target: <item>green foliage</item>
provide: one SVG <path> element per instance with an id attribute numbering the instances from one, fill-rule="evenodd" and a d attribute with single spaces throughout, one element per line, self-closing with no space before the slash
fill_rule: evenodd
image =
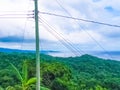
<path id="1" fill-rule="evenodd" d="M 9 86 L 5 89 L 8 90 L 16 90 L 14 87 L 10 86 Z"/>
<path id="2" fill-rule="evenodd" d="M 120 62 L 118 61 L 111 60 L 107 60 L 88 55 L 84 55 L 80 57 L 76 57 L 62 58 L 54 57 L 42 54 L 41 57 L 41 61 L 40 65 L 41 65 L 40 69 L 41 75 L 41 90 L 120 90 Z M 33 53 L 0 53 L 0 90 L 31 90 L 35 90 L 35 84 L 36 80 L 35 76 L 36 72 L 35 63 L 35 54 Z M 7 63 L 10 62 L 11 64 Z"/>
<path id="3" fill-rule="evenodd" d="M 4 90 L 5 89 L 0 86 L 0 90 Z"/>
<path id="4" fill-rule="evenodd" d="M 29 87 L 30 89 L 30 85 L 35 83 L 36 81 L 36 77 L 30 78 L 28 78 L 28 65 L 26 60 L 24 61 L 23 61 L 22 74 L 20 74 L 20 72 L 11 62 L 10 65 L 12 66 L 16 73 L 21 82 L 22 86 L 21 84 L 22 90 L 28 90 Z"/>
<path id="5" fill-rule="evenodd" d="M 21 82 L 23 82 L 23 79 L 18 69 L 11 63 L 9 64 L 12 66 L 16 73 Z"/>
<path id="6" fill-rule="evenodd" d="M 3 69 L 5 70 L 0 70 L 0 85 L 4 88 L 8 86 L 10 86 L 14 85 L 14 81 L 15 82 L 17 83 L 17 80 L 13 78 L 13 77 L 17 78 L 12 74 L 14 73 L 11 73 L 11 71 L 7 69 Z"/>
<path id="7" fill-rule="evenodd" d="M 70 80 L 71 76 L 72 76 L 70 71 L 66 65 L 65 67 L 65 65 L 58 62 L 53 62 L 49 63 L 45 62 L 42 62 L 41 65 L 41 71 L 40 69 L 41 73 L 41 77 L 42 81 L 41 79 L 42 84 L 49 88 L 54 88 L 54 90 L 60 90 L 60 89 L 59 88 L 60 88 L 62 87 L 62 89 L 61 90 L 63 90 L 66 88 L 64 87 L 63 89 L 64 84 L 61 82 L 59 81 L 68 82 Z M 58 86 L 60 87 L 58 88 L 59 87 Z"/>
<path id="8" fill-rule="evenodd" d="M 40 86 L 40 90 L 51 90 L 45 87 L 41 86 Z"/>

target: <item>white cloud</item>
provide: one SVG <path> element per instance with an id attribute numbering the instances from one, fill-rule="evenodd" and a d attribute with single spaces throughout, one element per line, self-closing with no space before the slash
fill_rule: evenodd
<path id="1" fill-rule="evenodd" d="M 68 39 L 75 44 L 87 44 L 95 42 L 91 39 L 91 37 L 96 39 L 96 41 L 100 41 L 104 38 L 99 34 L 98 33 L 91 31 L 93 30 L 88 30 L 84 31 L 79 31 L 71 33 L 68 35 L 67 34 L 68 38 L 66 39 Z M 89 37 L 89 35 L 90 35 L 90 36 Z"/>
<path id="2" fill-rule="evenodd" d="M 68 19 L 55 17 L 55 16 L 44 15 L 40 15 L 45 18 L 49 24 L 55 28 L 55 31 L 56 31 L 60 34 L 63 35 L 64 38 L 68 40 L 74 44 L 82 44 L 84 47 L 84 44 L 87 48 L 85 49 L 91 49 L 97 50 L 101 48 L 91 39 L 91 38 L 87 33 L 82 30 L 82 31 L 79 29 L 83 29 L 85 30 L 97 41 L 102 45 L 109 50 L 109 49 L 116 50 L 119 48 L 119 43 L 117 42 L 112 43 L 115 39 L 115 37 L 113 35 L 117 34 L 119 37 L 119 29 L 117 28 L 110 27 L 101 25 L 88 23 L 81 21 L 76 21 Z M 101 0 L 97 1 L 91 0 L 63 0 L 65 1 L 60 0 L 60 2 L 69 12 L 72 16 L 76 17 L 81 18 L 98 21 L 105 22 L 113 24 L 120 24 L 120 16 L 116 16 L 112 15 L 113 12 L 110 13 L 106 10 L 104 8 L 109 6 L 114 8 L 115 10 L 120 11 L 120 4 L 119 6 L 120 1 L 118 0 L 110 0 L 112 1 L 106 0 Z M 26 35 L 23 37 L 26 39 L 33 39 L 35 38 L 34 21 L 30 21 L 28 20 L 27 22 L 25 34 L 22 32 L 24 32 L 24 28 L 26 19 L 1 19 L 0 22 L 0 37 L 13 36 L 18 36 L 22 37 L 24 35 L 22 34 Z M 0 14 L 2 14 L 4 10 L 5 11 L 22 11 L 33 10 L 34 8 L 34 3 L 33 1 L 25 0 L 2 0 L 0 4 Z M 38 1 L 39 5 L 39 11 L 42 11 L 54 13 L 62 15 L 69 15 L 54 1 L 56 0 L 40 0 Z M 43 28 L 41 24 L 40 25 L 40 38 L 53 42 L 58 42 L 58 40 L 44 28 Z M 33 43 L 32 42 L 31 45 L 25 44 L 25 48 L 27 48 L 27 45 L 31 47 L 32 49 Z M 7 44 L 6 43 L 2 44 L 4 43 L 0 44 L 1 47 L 6 46 L 7 48 Z M 51 48 L 56 49 L 54 46 L 50 45 Z M 91 45 L 90 44 L 95 46 L 91 48 L 89 45 Z M 49 47 L 49 42 L 48 44 L 44 47 Z M 13 44 L 12 44 L 8 47 L 12 47 Z M 17 48 L 17 46 L 13 46 L 16 48 Z M 116 38 L 119 40 L 120 38 Z M 51 32 L 53 33 L 56 34 L 54 33 L 56 32 Z M 63 40 L 62 38 L 59 39 Z M 102 44 L 106 43 L 105 44 L 105 45 Z M 13 12 L 16 13 L 18 12 Z"/>

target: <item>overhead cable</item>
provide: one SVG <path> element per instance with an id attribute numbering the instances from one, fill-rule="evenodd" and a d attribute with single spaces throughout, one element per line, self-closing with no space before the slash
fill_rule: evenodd
<path id="1" fill-rule="evenodd" d="M 91 35 L 88 31 L 87 31 L 83 29 L 85 28 L 81 27 L 81 30 L 87 33 L 90 38 L 104 51 L 108 53 L 107 54 L 111 59 L 112 57 L 104 47 Z M 60 7 L 71 17 L 74 17 L 70 14 L 72 13 L 68 13 L 70 12 L 65 8 L 62 6 L 64 5 L 59 2 L 61 1 L 55 0 Z M 108 24 L 106 23 L 98 22 L 90 20 L 81 19 L 79 19 L 83 21 L 95 23 L 104 25 L 115 26 L 115 25 Z M 76 23 L 80 25 L 78 26 L 81 26 L 80 23 L 78 22 Z M 74 20 L 76 21 L 75 18 Z"/>
<path id="2" fill-rule="evenodd" d="M 71 51 L 74 55 L 78 56 L 82 54 L 81 52 L 85 53 L 81 50 L 79 50 L 76 48 L 67 40 L 62 36 L 61 35 L 61 34 L 55 31 L 56 30 L 52 28 L 54 27 L 52 27 L 44 21 L 42 19 L 41 23 L 46 24 L 43 26 L 47 25 L 51 30 L 47 29 L 50 33 L 56 37 L 63 45 Z M 56 33 L 51 32 L 54 31 Z M 61 39 L 62 39 L 62 40 L 61 41 Z"/>
<path id="3" fill-rule="evenodd" d="M 68 16 L 57 14 L 52 13 L 48 12 L 41 12 L 41 11 L 38 13 L 43 14 L 50 15 L 59 17 L 71 19 L 77 20 L 80 21 L 78 20 L 82 21 L 92 23 L 103 25 L 107 26 L 116 27 L 120 28 L 120 26 L 118 25 L 111 24 L 107 23 L 101 22 L 90 20 L 80 18 Z"/>

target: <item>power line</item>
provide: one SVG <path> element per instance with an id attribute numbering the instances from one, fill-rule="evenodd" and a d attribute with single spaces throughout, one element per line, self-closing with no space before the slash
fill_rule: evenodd
<path id="1" fill-rule="evenodd" d="M 44 24 L 45 23 L 41 22 L 44 28 L 50 33 L 55 36 L 56 40 L 57 38 L 60 43 L 61 41 L 61 45 L 62 44 L 75 55 L 77 55 L 77 54 L 73 52 L 75 51 L 64 42 L 65 41 L 60 40 L 60 37 L 59 37 L 48 29 Z M 49 26 L 49 28 L 50 28 L 50 27 Z"/>
<path id="2" fill-rule="evenodd" d="M 24 40 L 25 38 L 25 34 L 27 23 L 27 22 L 29 18 L 27 17 L 25 21 L 25 24 L 23 30 L 23 34 L 22 32 L 23 37 L 21 41 L 21 45 L 20 49 L 22 49 Z M 27 16 L 31 15 L 35 16 L 34 15 L 33 10 L 32 12 L 33 14 L 28 14 L 30 11 L 27 11 L 27 14 L 26 13 Z M 31 1 L 28 1 L 28 7 L 27 7 L 29 10 L 30 2 Z"/>
<path id="3" fill-rule="evenodd" d="M 28 12 L 33 12 L 29 10 L 30 11 L 26 10 L 28 11 L 0 11 L 1 14 L 1 12 L 4 13 L 8 12 L 6 13 L 10 12 L 8 13 L 13 12 L 15 12 L 13 13 L 18 12 L 25 12 L 23 13 Z"/>
<path id="4" fill-rule="evenodd" d="M 84 53 L 85 52 L 79 49 L 79 50 L 73 46 L 70 42 L 70 41 L 66 40 L 63 36 L 60 35 L 59 33 L 55 31 L 56 30 L 44 21 L 42 20 L 43 23 L 45 23 L 52 31 L 49 30 L 50 33 L 55 36 L 65 47 L 68 48 L 73 54 L 75 54 L 76 56 L 81 55 L 81 52 L 83 52 Z M 54 31 L 56 34 L 53 33 L 52 31 Z M 62 41 L 61 39 L 63 39 Z M 48 30 L 48 29 L 47 29 Z M 80 51 L 81 51 L 81 52 Z"/>
<path id="5" fill-rule="evenodd" d="M 22 16 L 20 15 L 24 16 L 22 15 L 26 16 L 25 15 L 29 16 L 34 14 L 0 14 L 0 16 Z"/>
<path id="6" fill-rule="evenodd" d="M 58 0 L 55 0 L 60 7 L 69 15 L 72 17 L 70 13 L 66 10 Z"/>
<path id="7" fill-rule="evenodd" d="M 11 19 L 15 19 L 28 18 L 35 18 L 33 17 L 28 16 L 30 17 L 23 17 L 19 16 L 15 17 L 11 16 L 13 17 L 9 16 L 5 17 L 6 16 L 2 17 L 4 16 L 1 17 L 0 15 L 0 19 L 9 19 L 7 18 Z"/>
<path id="8" fill-rule="evenodd" d="M 15 14 L 11 13 L 1 14 L 0 15 L 1 20 L 3 17 L 3 19 L 7 18 L 5 19 L 9 18 L 13 19 L 14 18 L 34 18 L 34 16 L 33 12 L 31 13 L 26 13 L 28 14 L 22 13 L 15 13 L 17 14 L 13 13 Z"/>
<path id="9" fill-rule="evenodd" d="M 43 14 L 55 16 L 65 18 L 72 19 L 76 20 L 81 21 L 92 23 L 103 25 L 107 26 L 116 27 L 120 28 L 120 26 L 118 25 L 110 24 L 102 22 L 101 22 L 90 20 L 79 18 L 68 16 L 57 14 L 52 13 L 48 12 L 40 12 L 38 13 Z"/>
<path id="10" fill-rule="evenodd" d="M 81 27 L 82 29 L 81 30 L 85 31 L 94 42 L 102 49 L 106 52 L 107 52 L 108 55 L 112 58 L 112 57 L 108 52 L 109 51 L 106 51 L 104 47 L 94 38 L 91 34 L 83 29 L 83 27 Z M 63 7 L 61 3 L 57 0 L 55 0 L 60 7 L 69 15 L 71 16 L 69 17 L 73 17 L 66 8 Z M 113 25 L 105 23 L 98 22 L 90 20 L 80 19 L 83 21 L 95 23 L 105 25 L 113 26 Z M 76 23 L 80 25 L 80 23 L 78 22 Z M 76 21 L 75 18 L 74 20 Z M 114 24 L 114 26 L 115 26 L 115 25 Z"/>

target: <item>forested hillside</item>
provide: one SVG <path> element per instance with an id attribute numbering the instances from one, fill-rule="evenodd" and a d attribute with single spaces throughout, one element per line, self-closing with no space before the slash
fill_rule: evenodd
<path id="1" fill-rule="evenodd" d="M 54 57 L 47 55 L 41 54 L 41 66 L 40 70 L 41 74 L 41 90 L 120 90 L 120 62 L 118 61 L 110 60 L 106 60 L 92 56 L 88 55 L 87 54 L 79 57 L 72 57 L 66 58 Z M 35 74 L 35 54 L 33 53 L 5 53 L 1 52 L 0 55 L 0 90 L 35 90 L 35 85 L 36 81 Z"/>

